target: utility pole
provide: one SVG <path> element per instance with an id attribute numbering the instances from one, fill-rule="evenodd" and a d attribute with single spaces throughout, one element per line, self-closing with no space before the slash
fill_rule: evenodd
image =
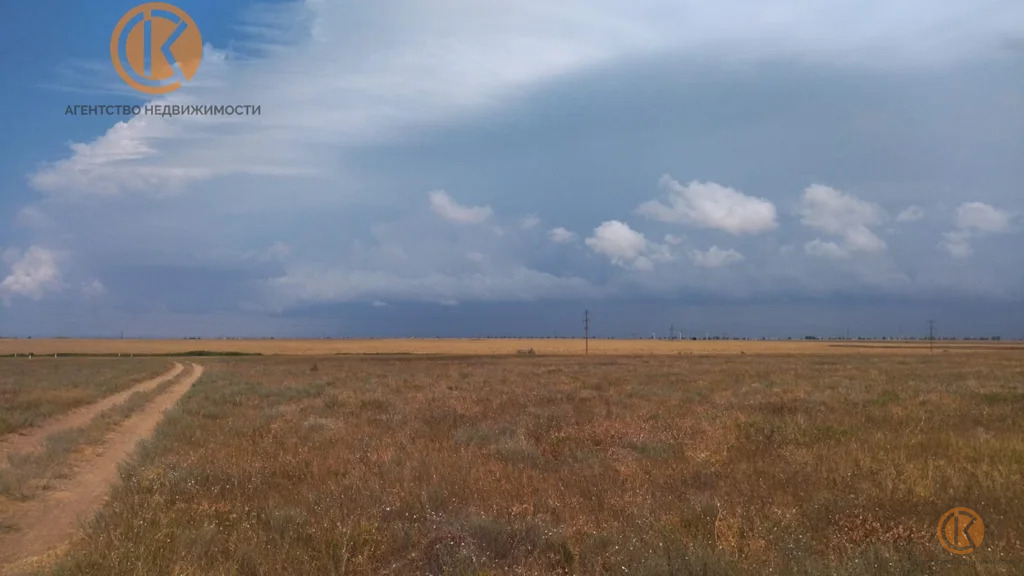
<path id="1" fill-rule="evenodd" d="M 589 310 L 585 310 L 584 320 L 585 338 L 585 355 L 589 355 Z"/>
<path id="2" fill-rule="evenodd" d="M 934 352 L 934 325 L 935 323 L 933 319 L 928 321 L 929 326 L 929 330 L 930 350 Z"/>
<path id="3" fill-rule="evenodd" d="M 669 338 L 670 340 L 674 340 L 675 336 L 674 323 L 670 325 Z"/>

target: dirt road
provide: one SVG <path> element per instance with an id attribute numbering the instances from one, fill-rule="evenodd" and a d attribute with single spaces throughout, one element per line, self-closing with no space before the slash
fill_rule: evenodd
<path id="1" fill-rule="evenodd" d="M 17 504 L 9 516 L 3 519 L 4 523 L 14 527 L 13 531 L 0 534 L 0 575 L 9 576 L 30 573 L 56 558 L 76 536 L 80 521 L 90 519 L 104 502 L 111 486 L 118 479 L 118 465 L 130 455 L 139 440 L 149 437 L 161 421 L 165 412 L 179 401 L 202 375 L 204 367 L 191 363 L 191 372 L 125 422 L 109 435 L 99 450 L 91 450 L 75 462 L 75 470 L 69 479 L 61 482 L 57 490 L 37 499 Z"/>
<path id="2" fill-rule="evenodd" d="M 58 416 L 39 426 L 0 437 L 0 465 L 4 465 L 9 454 L 31 452 L 43 447 L 48 436 L 59 431 L 85 426 L 97 415 L 112 407 L 121 403 L 136 392 L 151 390 L 161 384 L 178 376 L 183 371 L 183 366 L 176 362 L 170 370 L 155 378 L 141 382 L 121 392 L 109 396 L 91 404 L 74 409 L 67 413 Z"/>

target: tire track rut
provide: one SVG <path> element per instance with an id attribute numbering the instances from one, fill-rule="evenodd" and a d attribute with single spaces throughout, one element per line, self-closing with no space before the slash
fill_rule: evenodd
<path id="1" fill-rule="evenodd" d="M 177 403 L 203 374 L 203 366 L 191 363 L 191 373 L 123 423 L 106 438 L 98 455 L 93 450 L 77 461 L 71 478 L 61 483 L 57 490 L 38 499 L 17 504 L 3 523 L 15 526 L 15 531 L 6 534 L 0 533 L 0 574 L 7 576 L 30 573 L 54 560 L 77 535 L 80 522 L 91 518 L 104 502 L 112 485 L 118 478 L 118 465 L 130 455 L 138 441 L 149 437 L 162 420 L 165 412 Z"/>
<path id="2" fill-rule="evenodd" d="M 16 453 L 32 452 L 43 447 L 48 436 L 59 431 L 86 426 L 97 415 L 123 402 L 135 392 L 152 390 L 161 384 L 178 376 L 185 368 L 179 363 L 175 362 L 172 368 L 158 377 L 138 383 L 127 389 L 87 405 L 76 408 L 64 414 L 55 417 L 39 426 L 0 437 L 0 466 L 5 464 L 9 455 Z"/>

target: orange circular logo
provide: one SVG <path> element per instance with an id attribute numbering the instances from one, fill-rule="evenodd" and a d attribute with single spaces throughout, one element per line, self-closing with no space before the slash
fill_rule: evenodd
<path id="1" fill-rule="evenodd" d="M 961 555 L 973 552 L 981 543 L 984 537 L 984 524 L 980 516 L 974 511 L 967 508 L 959 507 L 950 510 L 943 515 L 938 524 L 937 534 L 942 546 L 950 552 Z"/>
<path id="2" fill-rule="evenodd" d="M 199 29 L 187 13 L 173 5 L 161 2 L 149 2 L 132 9 L 121 18 L 113 32 L 110 44 L 111 57 L 115 68 L 122 79 L 135 89 L 148 94 L 165 94 L 176 90 L 192 79 L 199 67 L 203 52 L 203 44 Z"/>

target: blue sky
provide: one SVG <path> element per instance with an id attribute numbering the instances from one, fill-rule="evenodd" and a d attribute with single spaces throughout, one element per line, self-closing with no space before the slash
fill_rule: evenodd
<path id="1" fill-rule="evenodd" d="M 803 2 L 563 2 L 397 1 L 386 5 L 349 1 L 308 0 L 299 2 L 178 2 L 202 30 L 206 54 L 194 81 L 155 103 L 260 104 L 261 116 L 239 118 L 65 117 L 67 104 L 146 103 L 115 74 L 108 57 L 109 33 L 134 2 L 12 3 L 1 24 L 0 62 L 8 120 L 0 162 L 0 333 L 4 335 L 287 336 L 571 335 L 585 306 L 597 314 L 604 335 L 664 333 L 672 322 L 692 335 L 917 334 L 932 317 L 947 334 L 1024 336 L 1024 167 L 1024 5 L 1014 1 L 841 2 L 815 8 Z"/>

